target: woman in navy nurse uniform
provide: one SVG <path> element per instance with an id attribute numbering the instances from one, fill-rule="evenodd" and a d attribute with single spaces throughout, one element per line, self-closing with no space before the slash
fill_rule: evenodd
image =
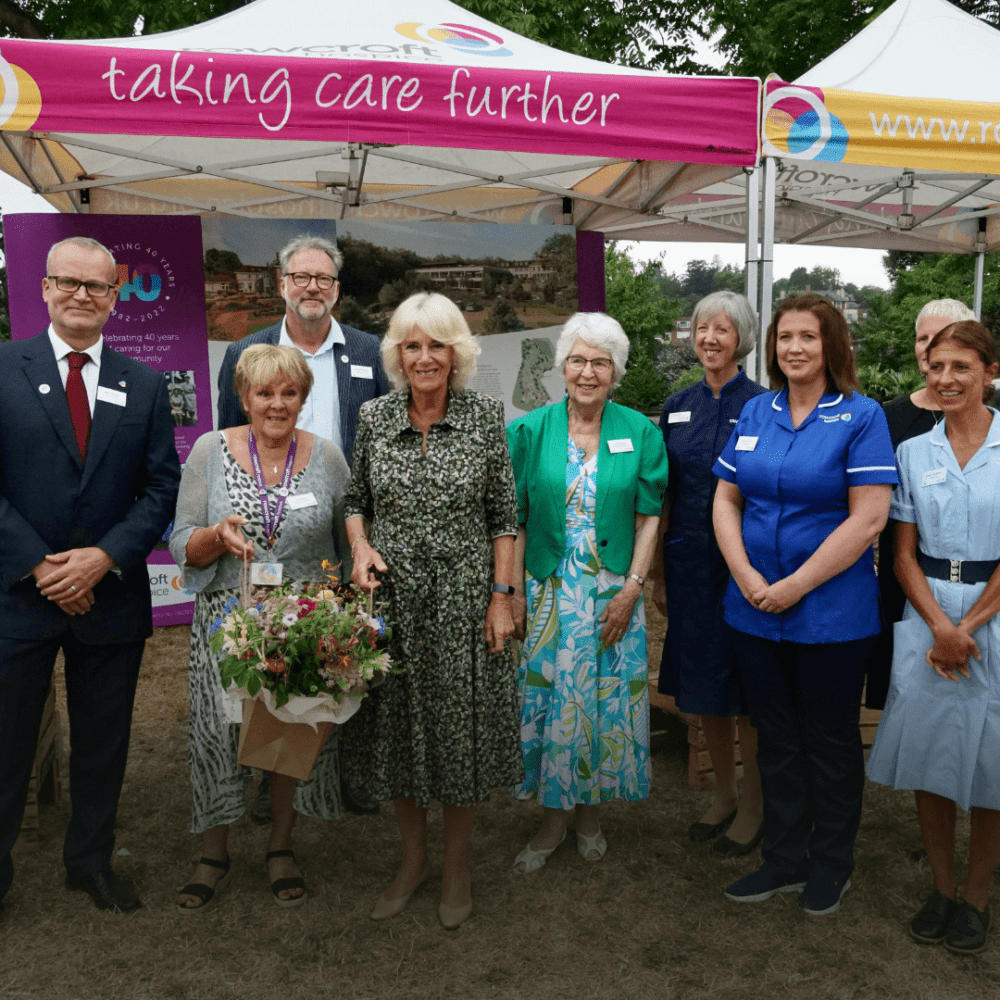
<path id="1" fill-rule="evenodd" d="M 759 842 L 762 818 L 762 799 L 756 763 L 756 735 L 747 716 L 729 631 L 723 620 L 722 602 L 730 574 L 716 543 L 711 511 L 716 479 L 711 469 L 729 437 L 746 400 L 768 391 L 748 378 L 737 363 L 753 349 L 758 319 L 745 297 L 730 291 L 717 291 L 702 299 L 693 311 L 694 347 L 706 374 L 703 380 L 672 395 L 665 401 L 660 422 L 671 470 L 667 503 L 660 523 L 661 541 L 654 564 L 654 600 L 662 613 L 669 616 L 659 675 L 659 691 L 674 697 L 679 710 L 700 716 L 717 788 L 709 810 L 689 828 L 689 838 L 700 842 L 715 841 L 710 852 L 717 857 L 736 857 L 750 852 Z M 735 753 L 735 717 L 738 721 L 744 775 L 742 795 L 737 792 Z"/>
<path id="2" fill-rule="evenodd" d="M 724 600 L 726 622 L 734 629 L 741 681 L 758 737 L 758 760 L 764 796 L 763 866 L 725 889 L 727 899 L 758 903 L 780 893 L 800 892 L 799 908 L 813 916 L 835 913 L 851 883 L 854 843 L 861 816 L 864 768 L 858 717 L 866 663 L 880 626 L 878 591 L 871 546 L 887 519 L 891 488 L 898 482 L 887 424 L 880 406 L 856 392 L 856 372 L 847 326 L 841 314 L 824 297 L 809 292 L 783 300 L 767 332 L 767 367 L 775 393 L 755 397 L 744 406 L 734 432 L 713 470 L 720 478 L 713 507 L 718 543 L 733 575 Z"/>

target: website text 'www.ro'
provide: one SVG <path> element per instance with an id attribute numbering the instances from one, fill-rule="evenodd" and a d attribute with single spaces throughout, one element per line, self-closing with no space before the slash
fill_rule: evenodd
<path id="1" fill-rule="evenodd" d="M 991 136 L 995 143 L 1000 144 L 1000 123 L 980 120 L 974 123 L 967 118 L 961 125 L 954 119 L 950 119 L 947 126 L 942 118 L 932 117 L 925 121 L 924 117 L 919 115 L 913 120 L 906 114 L 896 115 L 894 122 L 887 113 L 883 113 L 880 120 L 873 111 L 868 113 L 875 136 L 880 137 L 885 133 L 891 138 L 896 138 L 901 126 L 905 130 L 898 138 L 908 137 L 915 140 L 919 137 L 926 141 L 930 141 L 937 131 L 944 142 L 951 141 L 986 144 Z"/>

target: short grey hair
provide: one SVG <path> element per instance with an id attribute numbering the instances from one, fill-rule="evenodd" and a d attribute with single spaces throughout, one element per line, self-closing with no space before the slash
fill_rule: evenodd
<path id="1" fill-rule="evenodd" d="M 746 357 L 755 346 L 758 323 L 756 312 L 744 295 L 728 290 L 721 290 L 712 293 L 699 300 L 694 309 L 691 322 L 692 335 L 703 319 L 711 319 L 721 313 L 725 314 L 735 327 L 738 335 L 738 341 L 734 356 L 735 361 Z"/>
<path id="2" fill-rule="evenodd" d="M 920 322 L 926 318 L 933 318 L 948 319 L 954 322 L 967 321 L 976 321 L 976 316 L 972 309 L 962 302 L 951 298 L 945 298 L 928 301 L 920 310 L 915 320 L 915 331 L 919 326 Z"/>
<path id="3" fill-rule="evenodd" d="M 437 292 L 419 292 L 410 296 L 399 305 L 391 317 L 388 329 L 382 341 L 380 350 L 384 369 L 397 389 L 405 389 L 409 384 L 400 361 L 398 348 L 416 327 L 434 340 L 453 347 L 455 358 L 449 378 L 450 388 L 462 391 L 476 368 L 476 359 L 481 351 L 462 313 L 451 299 Z"/>
<path id="4" fill-rule="evenodd" d="M 611 390 L 617 389 L 624 377 L 631 344 L 621 325 L 616 320 L 604 313 L 597 312 L 589 313 L 578 312 L 572 315 L 565 323 L 556 347 L 554 364 L 556 368 L 562 370 L 576 340 L 581 339 L 590 346 L 611 353 L 614 366 L 614 380 Z"/>
<path id="5" fill-rule="evenodd" d="M 300 234 L 294 238 L 280 250 L 278 256 L 281 274 L 287 274 L 291 257 L 303 250 L 318 250 L 328 255 L 332 262 L 336 277 L 338 277 L 343 264 L 343 255 L 338 249 L 335 243 L 325 238 L 308 234 Z"/>
<path id="6" fill-rule="evenodd" d="M 53 244 L 48 252 L 46 260 L 46 276 L 52 273 L 51 261 L 54 253 L 63 246 L 70 245 L 78 246 L 85 249 L 102 251 L 108 258 L 113 271 L 117 272 L 117 266 L 114 256 L 108 248 L 96 240 L 85 236 L 72 236 Z"/>

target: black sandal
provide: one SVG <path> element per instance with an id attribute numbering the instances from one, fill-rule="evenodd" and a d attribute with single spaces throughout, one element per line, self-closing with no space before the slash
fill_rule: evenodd
<path id="1" fill-rule="evenodd" d="M 274 880 L 270 884 L 271 891 L 276 905 L 283 908 L 288 908 L 300 906 L 307 900 L 304 877 L 300 876 L 293 876 Z M 267 852 L 265 856 L 265 867 L 271 859 L 282 857 L 290 857 L 295 864 L 294 852 L 290 849 L 284 849 Z M 291 891 L 297 889 L 302 890 L 302 895 L 286 898 L 282 898 L 279 894 L 283 891 Z"/>
<path id="2" fill-rule="evenodd" d="M 192 895 L 201 901 L 197 906 L 192 907 L 178 901 L 178 910 L 184 914 L 190 914 L 201 913 L 209 907 L 216 897 L 228 884 L 231 878 L 230 860 L 227 854 L 226 860 L 222 862 L 206 857 L 200 857 L 198 864 L 220 869 L 224 872 L 212 887 L 202 883 L 189 883 L 180 890 L 180 895 Z"/>

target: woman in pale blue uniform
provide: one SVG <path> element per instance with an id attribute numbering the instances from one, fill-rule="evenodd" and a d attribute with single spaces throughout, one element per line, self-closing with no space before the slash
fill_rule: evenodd
<path id="1" fill-rule="evenodd" d="M 641 800 L 648 796 L 651 778 L 646 637 L 642 587 L 653 555 L 667 478 L 667 459 L 661 435 L 647 417 L 606 398 L 624 374 L 630 344 L 620 325 L 607 315 L 578 313 L 568 320 L 556 348 L 555 362 L 567 381 L 567 400 L 529 413 L 510 424 L 508 436 L 517 489 L 519 533 L 515 551 L 515 623 L 527 623 L 517 677 L 525 780 L 512 791 L 518 799 L 536 799 L 544 808 L 541 827 L 515 861 L 515 868 L 525 874 L 538 870 L 566 836 L 568 820 L 573 819 L 578 852 L 588 861 L 600 861 L 608 847 L 597 818 L 599 805 L 612 799 Z"/>
<path id="2" fill-rule="evenodd" d="M 691 841 L 712 843 L 712 855 L 725 858 L 746 855 L 759 844 L 762 826 L 762 800 L 756 762 L 756 734 L 748 719 L 729 630 L 723 619 L 722 603 L 730 572 L 717 546 L 712 525 L 712 505 L 716 480 L 711 469 L 726 443 L 746 401 L 768 391 L 748 377 L 738 364 L 754 347 L 758 317 L 744 296 L 730 291 L 716 291 L 700 301 L 693 311 L 694 348 L 705 371 L 704 379 L 667 397 L 659 420 L 670 464 L 668 499 L 660 525 L 662 544 L 654 561 L 654 601 L 668 620 L 658 680 L 659 691 L 673 697 L 679 710 L 699 716 L 716 782 L 714 799 L 706 812 L 688 828 Z M 737 788 L 735 742 L 737 717 L 743 769 L 742 793 Z"/>
<path id="3" fill-rule="evenodd" d="M 718 543 L 733 575 L 724 600 L 725 620 L 737 633 L 734 642 L 750 717 L 758 733 L 758 761 L 764 797 L 763 866 L 725 889 L 727 898 L 740 902 L 761 902 L 778 893 L 800 892 L 799 907 L 810 916 L 836 912 L 849 885 L 864 788 L 864 763 L 858 723 L 865 665 L 881 625 L 872 544 L 887 519 L 891 487 L 898 481 L 886 419 L 878 404 L 856 392 L 856 370 L 845 320 L 825 297 L 808 293 L 783 300 L 769 328 L 766 349 L 769 376 L 781 390 L 746 402 L 732 437 L 713 469 L 720 479 L 713 508 Z"/>
<path id="4" fill-rule="evenodd" d="M 893 663 L 887 704 L 867 764 L 871 780 L 915 792 L 917 810 L 935 884 L 909 926 L 911 937 L 924 944 L 943 943 L 951 952 L 974 953 L 982 950 L 989 925 L 988 890 L 1000 856 L 1000 615 L 1000 503 L 1000 413 L 982 404 L 982 391 L 998 370 L 995 341 L 982 324 L 965 321 L 948 326 L 933 339 L 928 351 L 928 387 L 945 416 L 944 424 L 898 446 L 900 484 L 893 496 L 891 516 L 896 522 L 896 571 L 908 600 L 902 621 L 895 626 Z M 956 805 L 972 812 L 968 874 L 961 887 L 954 872 Z"/>

